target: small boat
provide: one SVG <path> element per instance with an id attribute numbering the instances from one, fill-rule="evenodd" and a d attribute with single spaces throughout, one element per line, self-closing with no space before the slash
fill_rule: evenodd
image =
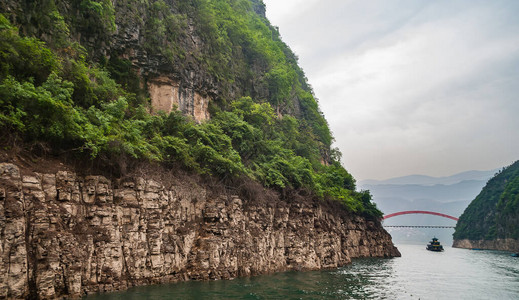
<path id="1" fill-rule="evenodd" d="M 438 252 L 444 251 L 443 247 L 440 243 L 436 237 L 433 237 L 432 241 L 430 241 L 426 248 L 426 250 Z"/>
<path id="2" fill-rule="evenodd" d="M 510 255 L 513 257 L 519 257 L 519 253 L 514 253 Z"/>

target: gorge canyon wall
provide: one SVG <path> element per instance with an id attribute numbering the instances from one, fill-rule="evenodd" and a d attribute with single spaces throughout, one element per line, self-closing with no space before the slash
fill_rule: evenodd
<path id="1" fill-rule="evenodd" d="M 63 296 L 79 296 L 91 293 L 126 289 L 131 286 L 189 280 L 225 279 L 288 270 L 309 270 L 342 266 L 359 257 L 389 257 L 401 255 L 392 243 L 391 238 L 378 221 L 371 221 L 349 213 L 337 203 L 307 199 L 266 201 L 245 200 L 233 195 L 214 195 L 209 189 L 194 181 L 171 178 L 156 180 L 146 175 L 112 180 L 102 176 L 81 176 L 70 171 L 59 171 L 47 174 L 22 171 L 16 164 L 0 163 L 0 270 L 0 298 L 53 298 Z"/>

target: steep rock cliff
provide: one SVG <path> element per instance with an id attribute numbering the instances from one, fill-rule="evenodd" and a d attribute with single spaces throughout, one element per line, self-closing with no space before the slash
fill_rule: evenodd
<path id="1" fill-rule="evenodd" d="M 134 285 L 196 279 L 222 279 L 277 271 L 328 268 L 346 264 L 354 257 L 400 255 L 377 219 L 381 213 L 371 201 L 370 192 L 356 192 L 354 179 L 340 164 L 338 151 L 331 152 L 332 135 L 293 52 L 281 41 L 278 30 L 267 21 L 262 0 L 214 1 L 185 1 L 77 0 L 21 1 L 7 0 L 0 3 L 0 34 L 6 37 L 0 47 L 8 59 L 2 63 L 3 104 L 0 111 L 7 123 L 1 123 L 0 145 L 11 155 L 20 147 L 31 154 L 89 161 L 84 163 L 120 174 L 137 171 L 126 166 L 142 163 L 162 164 L 160 175 L 145 172 L 120 178 L 96 175 L 78 168 L 34 169 L 19 161 L 1 159 L 0 178 L 0 298 L 50 298 L 124 289 Z M 240 189 L 242 177 L 282 193 L 294 193 L 293 197 L 240 197 L 227 191 Z M 187 176 L 171 176 L 166 169 L 175 166 L 192 175 L 221 182 L 220 187 L 208 186 Z M 176 107 L 196 120 L 197 125 L 176 113 L 166 114 Z M 296 195 L 299 190 L 313 196 Z"/>
<path id="2" fill-rule="evenodd" d="M 0 277 L 0 295 L 7 298 L 76 296 L 94 292 L 120 290 L 135 285 L 197 279 L 222 279 L 287 270 L 306 270 L 335 267 L 347 264 L 355 257 L 388 257 L 401 255 L 392 243 L 391 238 L 378 221 L 371 221 L 351 214 L 335 202 L 328 202 L 301 198 L 296 201 L 265 201 L 245 200 L 235 196 L 216 195 L 197 182 L 165 177 L 159 181 L 147 176 L 118 179 L 111 179 L 101 176 L 81 176 L 69 171 L 59 171 L 55 173 L 21 173 L 16 164 L 0 163 L 0 269 L 5 270 Z"/>

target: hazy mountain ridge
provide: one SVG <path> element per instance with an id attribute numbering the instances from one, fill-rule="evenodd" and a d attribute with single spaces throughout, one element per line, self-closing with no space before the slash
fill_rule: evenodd
<path id="1" fill-rule="evenodd" d="M 392 184 L 395 185 L 413 185 L 411 184 L 420 185 L 450 185 L 458 183 L 462 181 L 479 180 L 484 180 L 486 181 L 494 175 L 500 169 L 494 169 L 492 170 L 486 170 L 482 171 L 478 170 L 471 170 L 458 173 L 453 175 L 440 177 L 436 177 L 416 174 L 392 178 L 387 179 L 383 180 L 367 179 L 359 182 L 359 186 Z"/>
<path id="2" fill-rule="evenodd" d="M 467 171 L 444 177 L 435 177 L 423 175 L 412 175 L 388 179 L 380 181 L 372 180 L 368 180 L 364 181 L 359 184 L 359 188 L 370 190 L 374 200 L 379 208 L 386 214 L 404 210 L 429 210 L 441 212 L 455 216 L 459 216 L 467 205 L 478 195 L 481 190 L 496 171 L 497 170 L 479 171 Z M 420 180 L 422 184 L 417 183 Z M 453 182 L 450 184 L 445 184 L 449 182 Z"/>
<path id="3" fill-rule="evenodd" d="M 465 180 L 457 183 L 448 185 L 444 184 L 427 185 L 411 184 L 375 184 L 363 185 L 360 187 L 371 191 L 375 198 L 384 198 L 388 195 L 397 195 L 405 199 L 421 199 L 436 200 L 442 202 L 451 202 L 463 200 L 472 200 L 469 196 L 473 196 L 477 195 L 485 184 L 487 180 Z"/>
<path id="4" fill-rule="evenodd" d="M 467 171 L 444 177 L 435 177 L 423 175 L 412 175 L 382 180 L 364 180 L 359 183 L 359 188 L 370 190 L 377 207 L 386 215 L 395 212 L 409 210 L 420 210 L 433 211 L 459 217 L 472 200 L 479 194 L 487 182 L 499 169 L 484 171 Z M 388 228 L 395 241 L 427 241 L 433 235 L 437 236 L 444 244 L 451 244 L 453 229 L 394 228 Z M 454 226 L 455 222 L 445 218 L 427 215 L 403 215 L 383 221 L 386 226 L 395 225 L 431 225 Z"/>

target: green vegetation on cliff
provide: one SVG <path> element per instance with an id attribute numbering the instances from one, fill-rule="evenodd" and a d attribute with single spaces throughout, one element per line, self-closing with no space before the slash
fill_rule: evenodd
<path id="1" fill-rule="evenodd" d="M 381 213 L 372 202 L 368 191 L 356 192 L 354 178 L 340 165 L 340 153 L 331 147 L 332 135 L 294 54 L 281 40 L 278 32 L 264 16 L 264 4 L 257 0 L 135 1 L 78 0 L 72 1 L 46 0 L 35 2 L 6 1 L 0 5 L 0 124 L 3 140 L 23 139 L 26 145 L 43 143 L 55 154 L 66 152 L 79 158 L 86 156 L 112 164 L 131 159 L 154 161 L 216 177 L 231 184 L 235 178 L 250 178 L 276 190 L 307 189 L 318 196 L 338 199 L 353 211 L 380 218 Z M 177 111 L 166 114 L 150 114 L 150 104 L 145 86 L 147 78 L 159 74 L 165 70 L 204 93 L 211 94 L 215 100 L 210 107 L 212 120 L 199 124 Z M 138 52 L 136 61 L 127 59 L 128 51 Z"/>
<path id="2" fill-rule="evenodd" d="M 454 235 L 454 239 L 487 240 L 501 239 L 508 238 L 519 239 L 519 160 L 513 164 L 505 168 L 490 179 L 479 195 L 475 198 L 460 217 Z"/>

